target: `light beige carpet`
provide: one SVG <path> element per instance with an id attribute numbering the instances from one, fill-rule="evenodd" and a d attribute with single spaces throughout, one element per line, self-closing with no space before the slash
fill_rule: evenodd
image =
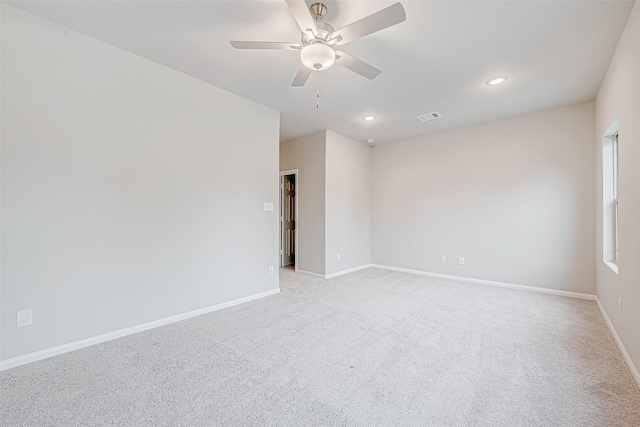
<path id="1" fill-rule="evenodd" d="M 281 294 L 31 364 L 0 373 L 0 425 L 7 426 L 209 426 L 217 425 L 348 426 L 640 426 L 640 394 L 594 302 L 417 276 L 381 270 L 369 269 L 327 281 L 281 270 Z"/>

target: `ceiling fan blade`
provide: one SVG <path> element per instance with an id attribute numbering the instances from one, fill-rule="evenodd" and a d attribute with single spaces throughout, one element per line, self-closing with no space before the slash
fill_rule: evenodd
<path id="1" fill-rule="evenodd" d="M 302 86 L 304 86 L 310 75 L 312 71 L 308 68 L 303 65 L 301 65 L 293 81 L 291 86 L 297 87 Z"/>
<path id="2" fill-rule="evenodd" d="M 336 45 L 343 45 L 361 37 L 365 36 L 405 21 L 406 17 L 405 11 L 401 3 L 397 3 L 379 11 L 344 27 L 333 32 L 331 38 L 337 40 Z"/>
<path id="3" fill-rule="evenodd" d="M 296 50 L 301 49 L 301 45 L 295 43 L 281 42 L 273 42 L 251 41 L 230 41 L 232 46 L 237 49 L 261 49 L 284 50 Z"/>
<path id="4" fill-rule="evenodd" d="M 382 71 L 352 56 L 341 51 L 336 51 L 337 58 L 336 59 L 336 64 L 342 65 L 346 68 L 367 78 L 368 79 L 372 80 L 378 76 Z"/>
<path id="5" fill-rule="evenodd" d="M 309 9 L 304 0 L 285 0 L 288 6 L 290 11 L 297 23 L 303 33 L 312 32 L 314 36 L 317 35 L 317 29 L 313 18 L 310 13 Z"/>

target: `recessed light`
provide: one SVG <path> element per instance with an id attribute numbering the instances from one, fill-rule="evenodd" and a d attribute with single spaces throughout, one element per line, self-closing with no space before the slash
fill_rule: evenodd
<path id="1" fill-rule="evenodd" d="M 370 144 L 374 143 L 374 139 L 369 138 L 367 141 L 368 144 Z"/>
<path id="2" fill-rule="evenodd" d="M 508 77 L 506 76 L 495 76 L 497 77 L 493 77 L 486 82 L 486 84 L 491 85 L 497 85 L 502 83 L 507 80 Z"/>
<path id="3" fill-rule="evenodd" d="M 376 116 L 368 115 L 369 116 L 364 116 L 363 119 L 367 121 L 371 121 L 375 119 Z"/>

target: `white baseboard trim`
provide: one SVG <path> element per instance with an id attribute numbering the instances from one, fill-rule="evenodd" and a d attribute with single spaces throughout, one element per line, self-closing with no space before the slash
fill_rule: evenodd
<path id="1" fill-rule="evenodd" d="M 599 299 L 595 299 L 599 308 L 600 312 L 606 323 L 629 369 L 639 389 L 640 387 L 640 374 L 633 362 L 619 336 L 613 324 L 607 314 Z"/>
<path id="2" fill-rule="evenodd" d="M 486 285 L 532 292 L 571 297 L 575 298 L 591 300 L 598 300 L 595 295 L 590 294 L 544 288 L 513 284 L 508 283 L 476 279 L 465 277 L 441 274 L 388 266 L 375 264 L 372 264 L 371 267 L 376 268 L 413 274 L 452 280 Z"/>
<path id="3" fill-rule="evenodd" d="M 326 275 L 311 272 L 303 270 L 298 270 L 298 273 L 309 275 L 320 278 L 327 279 L 333 278 L 365 269 L 372 267 L 371 263 L 360 266 L 345 270 L 344 270 Z"/>
<path id="4" fill-rule="evenodd" d="M 297 273 L 301 273 L 303 274 L 312 276 L 321 278 L 325 278 L 326 277 L 322 274 L 320 274 L 304 270 L 298 269 Z"/>
<path id="5" fill-rule="evenodd" d="M 366 264 L 360 266 L 345 270 L 344 270 L 326 275 L 325 276 L 326 279 L 328 279 L 340 276 L 358 271 L 372 267 L 371 266 L 371 264 Z"/>
<path id="6" fill-rule="evenodd" d="M 0 371 L 2 371 L 22 365 L 83 348 L 129 335 L 180 321 L 258 299 L 279 293 L 280 288 L 275 289 L 207 307 L 172 316 L 165 318 L 96 336 L 78 341 L 42 350 L 2 361 L 0 361 Z"/>

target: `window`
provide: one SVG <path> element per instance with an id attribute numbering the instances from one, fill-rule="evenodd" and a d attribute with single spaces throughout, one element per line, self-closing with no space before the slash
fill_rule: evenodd
<path id="1" fill-rule="evenodd" d="M 619 201 L 618 192 L 619 170 L 619 144 L 618 123 L 616 120 L 607 130 L 603 136 L 602 145 L 603 173 L 603 260 L 614 272 L 618 273 L 619 247 Z"/>

